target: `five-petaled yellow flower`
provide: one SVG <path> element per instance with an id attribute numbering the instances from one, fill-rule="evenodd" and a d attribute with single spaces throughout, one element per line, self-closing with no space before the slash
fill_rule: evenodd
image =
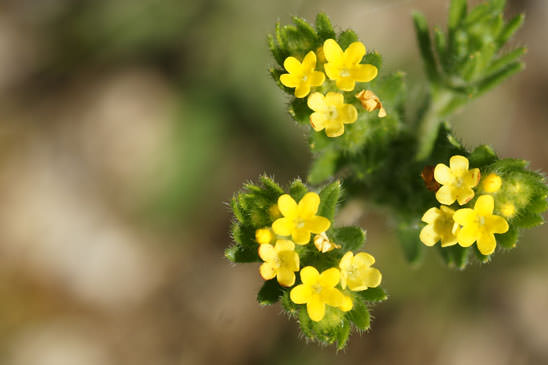
<path id="1" fill-rule="evenodd" d="M 314 111 L 310 117 L 311 124 L 314 130 L 318 132 L 324 129 L 327 137 L 338 137 L 344 133 L 344 124 L 349 124 L 354 123 L 357 119 L 358 114 L 356 108 L 352 105 L 344 103 L 344 96 L 340 93 L 330 92 L 326 95 L 316 92 L 310 95 L 307 103 L 310 109 Z"/>
<path id="2" fill-rule="evenodd" d="M 453 216 L 455 212 L 453 209 L 442 205 L 440 209 L 433 207 L 426 211 L 422 218 L 423 222 L 428 223 L 421 231 L 419 237 L 421 241 L 428 246 L 432 246 L 441 240 L 441 246 L 445 247 L 453 245 L 457 243 L 457 233 L 459 229 L 459 225 L 454 221 Z"/>
<path id="3" fill-rule="evenodd" d="M 370 266 L 374 264 L 375 260 L 373 256 L 364 252 L 357 253 L 355 257 L 351 250 L 344 255 L 340 261 L 339 266 L 341 273 L 341 286 L 344 290 L 348 286 L 351 291 L 360 291 L 365 290 L 370 287 L 376 287 L 381 283 L 382 276 L 379 270 Z"/>
<path id="4" fill-rule="evenodd" d="M 279 284 L 286 287 L 292 286 L 295 282 L 295 271 L 299 271 L 299 255 L 294 251 L 295 247 L 294 243 L 288 240 L 278 240 L 274 247 L 270 244 L 262 244 L 259 248 L 259 256 L 264 262 L 260 267 L 260 273 L 264 280 L 269 280 L 276 277 Z"/>
<path id="5" fill-rule="evenodd" d="M 474 209 L 466 208 L 456 211 L 453 217 L 454 221 L 463 226 L 457 235 L 458 243 L 464 247 L 468 247 L 477 241 L 477 246 L 481 254 L 488 255 L 494 252 L 496 245 L 496 240 L 493 233 L 504 233 L 508 231 L 509 227 L 507 221 L 502 217 L 493 214 L 494 204 L 494 198 L 490 195 L 481 195 L 474 204 Z"/>
<path id="6" fill-rule="evenodd" d="M 360 102 L 366 111 L 371 112 L 378 109 L 379 110 L 378 115 L 379 118 L 382 118 L 386 116 L 386 111 L 383 106 L 378 96 L 369 90 L 363 90 L 354 96 L 360 101 Z"/>
<path id="7" fill-rule="evenodd" d="M 327 218 L 316 215 L 320 202 L 320 198 L 318 193 L 310 192 L 305 194 L 298 204 L 295 201 L 289 194 L 285 194 L 279 197 L 278 202 L 278 206 L 283 217 L 278 219 L 273 223 L 272 228 L 277 235 L 284 236 L 291 236 L 293 241 L 297 244 L 304 245 L 309 242 L 311 233 L 319 234 L 325 231 L 330 227 L 331 223 Z"/>
<path id="8" fill-rule="evenodd" d="M 316 56 L 314 52 L 310 50 L 301 63 L 294 57 L 287 57 L 284 62 L 284 67 L 289 73 L 280 75 L 280 82 L 285 86 L 291 88 L 295 88 L 295 96 L 298 98 L 303 98 L 309 94 L 311 87 L 316 86 L 321 86 L 325 79 L 324 73 L 320 71 L 315 71 L 316 63 Z"/>
<path id="9" fill-rule="evenodd" d="M 352 309 L 353 303 L 351 298 L 341 293 L 335 286 L 339 283 L 340 277 L 340 271 L 336 268 L 331 268 L 324 271 L 320 274 L 313 266 L 307 266 L 301 270 L 300 275 L 302 283 L 291 290 L 290 295 L 291 300 L 297 304 L 307 304 L 307 311 L 310 319 L 317 322 L 323 320 L 325 313 L 325 305 L 336 307 L 345 312 Z"/>
<path id="10" fill-rule="evenodd" d="M 324 42 L 323 50 L 327 63 L 323 66 L 328 77 L 332 80 L 336 80 L 336 84 L 338 88 L 344 91 L 352 91 L 355 86 L 355 82 L 368 82 L 374 79 L 377 75 L 378 71 L 376 67 L 369 64 L 359 64 L 367 51 L 362 42 L 355 42 L 349 45 L 344 52 L 335 40 L 329 39 Z"/>
<path id="11" fill-rule="evenodd" d="M 469 162 L 467 158 L 459 155 L 455 155 L 450 158 L 450 167 L 441 163 L 436 165 L 434 172 L 434 177 L 436 181 L 442 185 L 436 193 L 436 197 L 439 202 L 446 205 L 451 205 L 457 200 L 460 205 L 464 205 L 474 197 L 474 191 L 471 189 L 478 184 L 480 177 L 480 171 L 477 167 L 469 171 Z"/>

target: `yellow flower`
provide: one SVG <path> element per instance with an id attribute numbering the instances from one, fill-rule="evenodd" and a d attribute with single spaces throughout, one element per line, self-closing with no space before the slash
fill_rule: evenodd
<path id="1" fill-rule="evenodd" d="M 309 192 L 297 204 L 293 198 L 287 194 L 280 196 L 278 200 L 278 206 L 283 217 L 278 219 L 273 223 L 272 228 L 277 235 L 284 236 L 291 236 L 293 241 L 297 244 L 304 245 L 309 242 L 311 233 L 321 233 L 325 231 L 330 227 L 331 223 L 327 218 L 316 215 L 320 202 L 320 198 L 317 193 Z"/>
<path id="2" fill-rule="evenodd" d="M 437 182 L 443 185 L 436 193 L 436 197 L 439 202 L 446 205 L 451 205 L 457 200 L 460 205 L 464 205 L 474 197 L 474 191 L 471 189 L 478 184 L 480 177 L 480 172 L 478 168 L 469 170 L 469 163 L 467 157 L 456 155 L 450 158 L 450 167 L 440 163 L 436 165 L 434 172 L 434 176 Z"/>
<path id="3" fill-rule="evenodd" d="M 457 243 L 457 239 L 456 235 L 460 226 L 453 220 L 454 210 L 448 207 L 441 205 L 440 209 L 433 207 L 426 211 L 422 218 L 422 222 L 429 223 L 420 231 L 420 239 L 426 246 L 432 246 L 441 240 L 441 246 L 445 247 L 453 245 Z"/>
<path id="4" fill-rule="evenodd" d="M 379 110 L 378 115 L 379 118 L 382 118 L 386 116 L 386 112 L 382 105 L 380 99 L 372 91 L 368 90 L 363 90 L 354 96 L 360 101 L 360 102 L 363 107 L 369 112 L 373 111 L 377 109 Z"/>
<path id="5" fill-rule="evenodd" d="M 338 137 L 344 133 L 344 124 L 349 124 L 354 123 L 357 119 L 358 114 L 356 108 L 352 105 L 344 103 L 344 96 L 340 93 L 330 92 L 326 95 L 316 92 L 310 95 L 307 103 L 310 109 L 314 111 L 310 117 L 311 124 L 314 130 L 318 132 L 324 129 L 327 137 Z"/>
<path id="6" fill-rule="evenodd" d="M 275 237 L 272 231 L 269 227 L 264 227 L 266 228 L 257 229 L 255 233 L 255 237 L 257 242 L 260 244 L 268 244 L 272 242 Z"/>
<path id="7" fill-rule="evenodd" d="M 336 80 L 336 84 L 338 88 L 344 91 L 352 91 L 355 86 L 355 82 L 368 82 L 374 79 L 377 75 L 378 71 L 375 66 L 368 64 L 359 64 L 367 51 L 362 42 L 355 42 L 349 45 L 344 53 L 336 41 L 330 38 L 324 42 L 323 50 L 327 63 L 323 66 L 328 77 L 332 80 Z"/>
<path id="8" fill-rule="evenodd" d="M 269 280 L 276 277 L 279 284 L 286 287 L 292 286 L 295 282 L 295 271 L 299 271 L 299 255 L 294 251 L 295 247 L 294 243 L 288 240 L 278 240 L 274 247 L 270 244 L 262 244 L 259 248 L 259 256 L 264 262 L 260 267 L 260 273 L 264 280 Z"/>
<path id="9" fill-rule="evenodd" d="M 504 233 L 508 231 L 509 227 L 507 221 L 502 217 L 493 214 L 494 204 L 494 198 L 490 195 L 482 195 L 477 200 L 473 209 L 467 208 L 456 211 L 453 217 L 456 222 L 463 226 L 457 236 L 459 244 L 464 247 L 468 247 L 477 241 L 477 246 L 481 254 L 488 255 L 494 252 L 496 245 L 496 240 L 493 233 Z"/>
<path id="10" fill-rule="evenodd" d="M 312 86 L 318 86 L 322 85 L 325 79 L 324 73 L 320 71 L 315 71 L 316 63 L 316 54 L 311 50 L 303 59 L 302 63 L 298 61 L 295 57 L 287 57 L 284 62 L 284 67 L 289 73 L 280 75 L 280 82 L 285 86 L 291 88 L 295 88 L 295 96 L 298 98 L 303 98 L 308 95 Z"/>
<path id="11" fill-rule="evenodd" d="M 378 269 L 370 267 L 375 261 L 374 257 L 367 253 L 361 252 L 355 255 L 350 250 L 341 258 L 339 265 L 341 272 L 341 287 L 345 290 L 347 285 L 351 291 L 360 291 L 365 290 L 370 287 L 376 287 L 381 283 L 382 275 Z"/>
<path id="12" fill-rule="evenodd" d="M 490 193 L 494 193 L 498 191 L 501 187 L 502 183 L 502 179 L 497 174 L 493 173 L 491 173 L 483 179 L 482 185 L 484 191 Z"/>
<path id="13" fill-rule="evenodd" d="M 314 237 L 314 241 L 313 241 L 315 246 L 320 252 L 325 253 L 331 251 L 336 248 L 341 248 L 341 245 L 339 245 L 331 241 L 330 241 L 325 232 L 320 233 L 322 234 L 318 234 Z"/>
<path id="14" fill-rule="evenodd" d="M 320 274 L 313 266 L 307 266 L 301 270 L 300 275 L 302 283 L 291 290 L 290 295 L 291 300 L 297 304 L 307 304 L 307 311 L 310 319 L 317 322 L 323 319 L 325 312 L 325 305 L 336 307 L 345 312 L 351 310 L 353 306 L 352 299 L 339 291 L 335 286 L 339 283 L 340 273 L 337 268 L 331 268 L 324 271 Z"/>

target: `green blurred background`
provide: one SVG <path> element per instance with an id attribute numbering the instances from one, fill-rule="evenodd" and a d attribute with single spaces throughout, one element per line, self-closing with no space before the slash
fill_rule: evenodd
<path id="1" fill-rule="evenodd" d="M 310 158 L 303 131 L 286 113 L 286 99 L 267 75 L 270 60 L 265 39 L 277 20 L 288 23 L 292 14 L 312 19 L 319 10 L 327 12 L 339 29 L 353 28 L 368 47 L 385 55 L 385 71 L 403 70 L 408 73 L 410 96 L 422 94 L 422 70 L 410 19 L 411 9 L 425 11 L 431 24 L 444 25 L 449 1 L 429 0 L 308 1 L 190 0 L 0 0 L 0 363 L 18 365 L 217 364 L 544 364 L 548 363 L 548 249 L 545 226 L 527 232 L 513 252 L 496 255 L 492 263 L 460 272 L 446 269 L 435 252 L 429 252 L 422 267 L 407 266 L 386 218 L 356 201 L 340 212 L 340 224 L 357 222 L 369 232 L 366 249 L 376 257 L 390 300 L 375 307 L 372 332 L 353 336 L 344 352 L 308 343 L 299 335 L 296 323 L 281 314 L 280 306 L 260 307 L 254 299 L 261 284 L 257 264 L 232 266 L 222 255 L 229 242 L 230 211 L 225 203 L 242 184 L 266 171 L 284 185 L 296 176 L 305 176 Z M 453 120 L 458 133 L 469 146 L 490 142 L 502 157 L 520 157 L 531 161 L 532 168 L 548 171 L 548 104 L 545 99 L 548 92 L 548 2 L 544 0 L 509 1 L 508 16 L 525 11 L 526 23 L 511 45 L 528 45 L 527 70 L 468 107 Z"/>

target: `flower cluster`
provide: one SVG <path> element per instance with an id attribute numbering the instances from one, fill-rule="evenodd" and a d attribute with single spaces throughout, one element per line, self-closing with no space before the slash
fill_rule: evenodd
<path id="1" fill-rule="evenodd" d="M 357 41 L 352 43 L 343 51 L 339 44 L 333 39 L 327 39 L 318 51 L 319 58 L 314 51 L 309 51 L 301 61 L 292 56 L 286 58 L 283 65 L 287 73 L 280 75 L 280 81 L 284 86 L 295 89 L 294 94 L 296 98 L 304 98 L 308 96 L 307 105 L 313 111 L 310 117 L 310 123 L 313 129 L 318 132 L 324 130 L 328 137 L 338 137 L 344 133 L 344 125 L 355 123 L 358 118 L 358 112 L 355 106 L 349 103 L 345 103 L 345 94 L 337 91 L 330 91 L 325 94 L 323 92 L 327 90 L 338 89 L 343 92 L 353 92 L 357 82 L 370 82 L 377 76 L 378 70 L 373 64 L 360 64 L 366 53 L 366 49 L 363 43 Z M 379 98 L 370 90 L 361 90 L 356 96 L 365 110 L 369 112 L 379 109 L 378 116 L 382 118 L 386 113 Z M 320 69 L 323 65 L 323 71 L 316 70 L 318 58 Z M 320 91 L 311 92 L 313 88 Z"/>
<path id="2" fill-rule="evenodd" d="M 496 247 L 496 240 L 494 234 L 501 234 L 507 232 L 509 228 L 508 222 L 503 217 L 493 214 L 495 205 L 495 199 L 493 195 L 500 189 L 503 183 L 501 177 L 493 173 L 485 177 L 479 186 L 481 176 L 479 168 L 469 169 L 469 162 L 467 158 L 456 154 L 450 158 L 449 167 L 441 163 L 434 168 L 434 179 L 439 185 L 436 194 L 436 199 L 442 204 L 439 208 L 433 207 L 426 211 L 422 218 L 423 222 L 427 223 L 420 233 L 420 239 L 426 246 L 432 246 L 441 240 L 441 246 L 445 247 L 458 244 L 463 247 L 469 247 L 476 242 L 478 250 L 484 255 L 489 255 L 493 253 Z M 475 189 L 479 187 L 484 194 L 476 198 L 472 208 L 471 204 L 476 194 Z M 456 204 L 465 207 L 458 209 L 449 207 Z"/>
<path id="3" fill-rule="evenodd" d="M 342 246 L 332 241 L 328 234 L 328 230 L 331 226 L 331 221 L 325 217 L 317 215 L 320 204 L 320 196 L 314 192 L 307 192 L 298 203 L 288 194 L 279 195 L 276 206 L 281 216 L 274 221 L 271 227 L 264 227 L 256 230 L 255 235 L 256 241 L 259 245 L 258 252 L 260 258 L 264 261 L 261 265 L 259 271 L 263 279 L 268 280 L 276 278 L 280 286 L 289 288 L 293 287 L 290 292 L 290 300 L 296 304 L 306 304 L 306 309 L 309 317 L 312 321 L 319 322 L 324 318 L 327 306 L 338 309 L 343 312 L 349 312 L 353 307 L 353 300 L 348 291 L 361 291 L 378 286 L 381 281 L 381 274 L 379 270 L 371 267 L 375 261 L 372 255 L 362 252 L 355 254 L 351 251 L 347 251 L 338 261 L 338 267 L 331 267 L 320 272 L 312 264 L 300 269 L 300 254 L 296 247 L 308 245 L 312 239 L 319 255 L 326 254 L 335 250 L 340 250 Z M 299 272 L 301 284 L 295 286 L 296 278 L 295 272 Z"/>

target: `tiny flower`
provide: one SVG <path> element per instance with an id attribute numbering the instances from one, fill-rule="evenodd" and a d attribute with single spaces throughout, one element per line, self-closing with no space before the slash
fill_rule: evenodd
<path id="1" fill-rule="evenodd" d="M 493 214 L 494 204 L 494 198 L 490 195 L 482 195 L 477 200 L 473 209 L 467 208 L 461 209 L 455 212 L 453 218 L 458 223 L 464 227 L 458 232 L 457 237 L 459 244 L 464 247 L 468 247 L 477 241 L 477 246 L 481 254 L 488 255 L 494 252 L 496 245 L 496 240 L 493 233 L 504 233 L 508 231 L 509 227 L 507 221 L 502 217 Z"/>
<path id="2" fill-rule="evenodd" d="M 341 287 L 345 290 L 347 285 L 351 291 L 360 291 L 365 290 L 370 287 L 376 287 L 381 283 L 382 276 L 379 270 L 371 267 L 375 261 L 374 257 L 367 253 L 363 252 L 357 253 L 355 256 L 350 250 L 341 258 L 339 265 L 341 272 Z"/>
<path id="3" fill-rule="evenodd" d="M 436 165 L 434 172 L 434 176 L 437 182 L 443 185 L 436 193 L 436 197 L 439 202 L 446 205 L 451 205 L 457 200 L 460 205 L 464 205 L 474 197 L 474 191 L 471 189 L 478 184 L 480 177 L 480 172 L 478 168 L 469 170 L 469 162 L 467 158 L 459 155 L 455 155 L 450 158 L 450 167 L 441 163 Z"/>
<path id="4" fill-rule="evenodd" d="M 494 193 L 498 191 L 501 187 L 502 183 L 502 179 L 497 174 L 493 173 L 491 173 L 483 179 L 482 184 L 483 190 L 488 193 Z"/>
<path id="5" fill-rule="evenodd" d="M 421 173 L 421 177 L 423 180 L 427 189 L 430 191 L 436 192 L 441 186 L 434 178 L 434 166 L 430 165 L 424 167 Z"/>
<path id="6" fill-rule="evenodd" d="M 255 233 L 255 237 L 257 242 L 260 244 L 268 244 L 272 242 L 275 237 L 272 231 L 269 227 L 264 227 L 266 228 L 257 229 Z"/>
<path id="7" fill-rule="evenodd" d="M 352 91 L 355 86 L 355 82 L 368 82 L 374 79 L 377 75 L 378 71 L 376 67 L 369 64 L 359 64 L 367 51 L 362 42 L 355 42 L 349 45 L 344 52 L 335 40 L 329 39 L 324 42 L 323 50 L 327 63 L 323 66 L 328 77 L 332 80 L 336 80 L 336 84 L 338 88 L 344 91 Z"/>
<path id="8" fill-rule="evenodd" d="M 501 205 L 500 210 L 504 217 L 510 218 L 514 216 L 516 212 L 516 208 L 514 204 L 512 203 L 505 203 Z"/>
<path id="9" fill-rule="evenodd" d="M 386 112 L 382 105 L 380 100 L 372 91 L 368 90 L 362 90 L 355 96 L 360 102 L 362 106 L 367 110 L 365 111 L 371 112 L 378 109 L 379 110 L 378 115 L 379 118 L 382 118 L 386 116 Z"/>
<path id="10" fill-rule="evenodd" d="M 303 59 L 302 63 L 298 61 L 295 57 L 287 57 L 284 62 L 284 67 L 289 73 L 280 75 L 280 82 L 285 86 L 291 88 L 295 88 L 295 96 L 298 98 L 303 98 L 310 93 L 310 87 L 322 85 L 325 79 L 324 73 L 320 71 L 315 71 L 316 63 L 316 54 L 311 50 Z"/>
<path id="11" fill-rule="evenodd" d="M 331 241 L 330 241 L 325 232 L 320 233 L 322 234 L 318 234 L 314 237 L 314 241 L 313 241 L 315 246 L 320 252 L 325 253 L 330 251 L 336 248 L 341 248 L 341 246 Z"/>
<path id="12" fill-rule="evenodd" d="M 310 117 L 311 124 L 314 130 L 318 132 L 324 129 L 327 137 L 338 137 L 344 133 L 344 124 L 350 124 L 356 122 L 358 114 L 356 108 L 352 105 L 344 103 L 344 96 L 340 93 L 330 92 L 326 95 L 316 92 L 310 95 L 307 102 L 309 108 L 314 111 Z"/>
<path id="13" fill-rule="evenodd" d="M 441 246 L 445 247 L 453 245 L 457 243 L 457 239 L 456 235 L 459 228 L 458 224 L 453 220 L 454 210 L 448 207 L 441 205 L 440 209 L 433 207 L 426 211 L 422 218 L 422 222 L 429 223 L 421 230 L 419 238 L 426 246 L 432 246 L 441 240 Z"/>
<path id="14" fill-rule="evenodd" d="M 295 271 L 299 271 L 299 255 L 294 251 L 295 247 L 294 243 L 288 240 L 278 240 L 274 247 L 270 244 L 262 244 L 259 248 L 259 255 L 262 260 L 265 261 L 260 267 L 260 273 L 264 280 L 269 280 L 276 277 L 279 284 L 286 287 L 292 286 L 295 282 Z"/>
<path id="15" fill-rule="evenodd" d="M 353 306 L 352 299 L 339 291 L 335 286 L 339 283 L 340 277 L 340 271 L 336 268 L 331 268 L 324 271 L 320 274 L 313 266 L 307 266 L 300 271 L 300 275 L 302 283 L 291 290 L 290 295 L 290 299 L 297 304 L 307 304 L 307 312 L 311 320 L 318 322 L 324 318 L 325 312 L 325 305 L 336 307 L 345 312 L 351 310 Z"/>
<path id="16" fill-rule="evenodd" d="M 278 219 L 273 223 L 272 227 L 275 233 L 281 236 L 291 236 L 293 241 L 297 244 L 304 245 L 309 242 L 311 233 L 319 234 L 325 231 L 330 227 L 331 223 L 327 218 L 316 215 L 320 202 L 320 198 L 318 194 L 313 192 L 309 192 L 300 200 L 298 204 L 295 201 L 289 194 L 285 194 L 279 197 L 278 202 L 278 206 L 283 217 Z"/>

